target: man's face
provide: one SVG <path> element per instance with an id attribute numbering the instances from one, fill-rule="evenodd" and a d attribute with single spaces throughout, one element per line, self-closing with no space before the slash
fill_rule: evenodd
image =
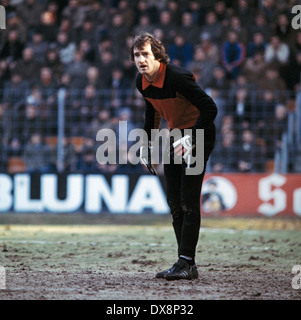
<path id="1" fill-rule="evenodd" d="M 159 69 L 160 65 L 160 61 L 156 60 L 151 49 L 151 45 L 149 44 L 145 44 L 145 45 L 141 50 L 137 48 L 134 48 L 134 61 L 137 68 L 140 73 L 145 75 L 148 79 L 152 79 L 155 75 Z"/>

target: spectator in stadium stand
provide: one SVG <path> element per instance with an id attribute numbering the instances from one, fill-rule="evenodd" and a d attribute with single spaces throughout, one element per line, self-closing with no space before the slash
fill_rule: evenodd
<path id="1" fill-rule="evenodd" d="M 44 66 L 52 70 L 53 75 L 53 79 L 58 83 L 60 78 L 63 73 L 64 69 L 63 65 L 60 60 L 59 55 L 56 49 L 52 48 L 51 48 L 46 52 L 45 57 L 45 61 Z"/>
<path id="2" fill-rule="evenodd" d="M 83 59 L 83 54 L 80 50 L 76 50 L 74 54 L 74 57 L 72 61 L 65 66 L 65 73 L 69 75 L 70 75 L 71 82 L 70 83 L 70 87 L 73 89 L 79 89 L 83 88 L 85 80 L 85 76 L 89 67 L 89 63 Z"/>
<path id="3" fill-rule="evenodd" d="M 180 8 L 182 9 L 181 5 L 182 4 L 178 1 L 172 0 L 168 0 L 166 4 L 163 6 L 170 12 L 171 16 L 171 21 L 177 26 L 179 26 L 181 24 L 182 16 L 182 10 L 181 11 Z"/>
<path id="4" fill-rule="evenodd" d="M 276 150 L 280 150 L 282 145 L 282 135 L 287 129 L 288 124 L 287 117 L 287 107 L 283 104 L 279 103 L 275 105 L 274 117 L 272 116 L 267 120 L 267 124 L 266 143 L 266 154 L 267 158 L 273 160 L 274 158 L 275 152 Z"/>
<path id="5" fill-rule="evenodd" d="M 254 3 L 256 0 L 255 1 L 245 0 L 238 0 L 237 3 L 237 7 L 236 5 L 234 9 L 234 13 L 238 18 L 239 16 L 242 26 L 245 27 L 247 30 L 253 23 L 253 19 L 255 15 L 255 12 Z"/>
<path id="6" fill-rule="evenodd" d="M 194 52 L 193 59 L 187 66 L 188 70 L 190 70 L 197 78 L 197 81 L 201 87 L 206 88 L 207 88 L 209 84 L 213 79 L 213 72 L 216 65 L 215 63 L 208 59 L 206 59 L 206 55 L 204 49 L 199 45 L 194 47 Z M 195 72 L 199 74 L 199 77 L 196 76 Z"/>
<path id="7" fill-rule="evenodd" d="M 82 40 L 86 40 L 90 43 L 92 47 L 95 47 L 97 44 L 99 40 L 98 33 L 98 31 L 91 17 L 86 17 L 83 23 L 83 25 L 78 28 L 75 33 L 76 38 L 76 42 L 77 48 Z"/>
<path id="8" fill-rule="evenodd" d="M 113 52 L 112 54 L 111 50 L 105 50 L 101 52 L 100 53 L 100 61 L 97 62 L 99 63 L 96 63 L 97 68 L 100 70 L 101 77 L 104 84 L 106 85 L 109 83 L 111 76 L 111 71 L 113 68 L 115 64 L 113 57 Z"/>
<path id="9" fill-rule="evenodd" d="M 267 63 L 277 65 L 278 69 L 284 65 L 288 62 L 290 53 L 290 50 L 288 45 L 280 40 L 279 36 L 275 35 L 272 35 L 269 42 L 268 43 L 265 50 L 264 55 L 265 60 Z"/>
<path id="10" fill-rule="evenodd" d="M 239 145 L 240 150 L 237 154 L 237 171 L 241 173 L 258 172 L 263 172 L 264 166 L 264 156 L 260 147 L 256 142 L 254 134 L 251 130 L 247 129 L 242 131 L 241 139 Z"/>
<path id="11" fill-rule="evenodd" d="M 175 36 L 173 41 L 170 46 L 169 50 L 169 54 L 171 63 L 181 66 L 186 67 L 193 59 L 193 47 L 191 43 L 187 42 L 185 37 L 184 34 L 178 33 Z"/>
<path id="12" fill-rule="evenodd" d="M 163 10 L 162 12 L 161 10 L 159 17 L 159 22 L 154 26 L 157 28 L 161 29 L 164 35 L 164 44 L 166 48 L 167 52 L 169 50 L 170 46 L 171 45 L 176 34 L 176 27 L 174 23 L 173 23 L 171 19 L 171 15 L 169 11 L 167 10 Z"/>
<path id="13" fill-rule="evenodd" d="M 210 11 L 206 13 L 205 19 L 205 23 L 203 27 L 202 28 L 202 33 L 204 33 L 209 34 L 210 38 L 211 41 L 216 44 L 219 45 L 221 44 L 221 41 L 223 33 L 223 28 L 222 23 L 218 21 L 216 15 L 214 11 Z"/>
<path id="14" fill-rule="evenodd" d="M 199 25 L 195 24 L 193 20 L 192 13 L 187 11 L 183 13 L 181 17 L 181 23 L 178 29 L 179 30 L 176 34 L 180 33 L 184 35 L 187 42 L 194 46 L 198 44 L 199 38 L 200 32 L 201 34 L 201 29 Z"/>
<path id="15" fill-rule="evenodd" d="M 273 91 L 275 94 L 276 99 L 279 101 L 285 101 L 286 97 L 286 89 L 287 89 L 284 81 L 280 75 L 279 70 L 275 67 L 273 65 L 269 65 L 266 69 L 265 73 L 261 78 L 258 89 L 263 90 Z"/>
<path id="16" fill-rule="evenodd" d="M 229 16 L 229 12 L 228 14 L 227 9 L 225 1 L 221 0 L 215 1 L 213 9 L 216 15 L 217 19 L 224 27 L 227 26 L 228 26 Z"/>
<path id="17" fill-rule="evenodd" d="M 3 147 L 8 144 L 9 137 L 11 129 L 11 125 L 9 121 L 9 111 L 4 103 L 0 103 L 0 142 Z"/>
<path id="18" fill-rule="evenodd" d="M 236 159 L 236 155 L 238 151 L 234 144 L 235 138 L 235 134 L 233 130 L 229 130 L 220 137 L 217 141 L 215 148 L 212 153 L 211 160 L 210 160 L 212 172 L 217 173 L 236 172 L 237 170 L 235 163 Z"/>
<path id="19" fill-rule="evenodd" d="M 19 138 L 22 143 L 23 144 L 28 143 L 32 134 L 35 132 L 39 131 L 43 131 L 43 135 L 45 132 L 45 125 L 42 120 L 41 115 L 41 107 L 37 100 L 32 96 L 28 96 L 26 102 L 24 114 L 23 113 L 22 117 L 17 125 L 20 129 L 15 131 L 20 132 Z"/>
<path id="20" fill-rule="evenodd" d="M 229 113 L 233 118 L 233 128 L 235 131 L 237 136 L 241 136 L 242 131 L 246 129 L 250 129 L 251 119 L 251 113 L 252 107 L 250 93 L 247 89 L 248 88 L 240 88 L 235 91 L 235 95 L 233 103 L 229 103 L 228 111 Z"/>
<path id="21" fill-rule="evenodd" d="M 49 172 L 51 161 L 51 150 L 49 146 L 43 142 L 42 136 L 39 132 L 35 132 L 31 134 L 29 141 L 25 144 L 23 156 L 23 159 L 26 166 L 26 172 L 31 173 L 45 173 Z"/>
<path id="22" fill-rule="evenodd" d="M 101 107 L 98 112 L 97 115 L 92 120 L 88 130 L 91 135 L 91 136 L 96 137 L 97 132 L 101 129 L 104 128 L 110 129 L 114 129 L 112 111 L 107 109 L 104 109 Z"/>
<path id="23" fill-rule="evenodd" d="M 19 39 L 19 35 L 17 30 L 12 29 L 8 32 L 8 36 L 1 49 L 0 55 L 0 59 L 5 59 L 9 65 L 13 68 L 15 62 L 20 59 L 22 58 L 22 52 L 24 48 L 24 43 Z"/>
<path id="24" fill-rule="evenodd" d="M 27 30 L 28 40 L 30 40 L 33 32 L 35 28 L 39 26 L 40 22 L 40 18 L 41 14 L 45 8 L 44 7 L 39 1 L 35 0 L 24 0 L 22 3 L 17 6 L 17 14 L 21 19 L 23 24 L 26 26 Z"/>
<path id="25" fill-rule="evenodd" d="M 296 52 L 301 52 L 301 31 L 297 31 L 295 35 L 294 43 L 291 45 L 290 50 L 290 51 L 292 55 L 298 53 Z"/>
<path id="26" fill-rule="evenodd" d="M 7 159 L 9 159 L 11 157 L 21 157 L 23 153 L 24 147 L 24 145 L 17 136 L 13 136 L 11 137 L 10 138 L 6 149 L 7 155 Z"/>
<path id="27" fill-rule="evenodd" d="M 133 26 L 135 17 L 135 13 L 129 0 L 121 0 L 118 2 L 117 11 L 118 13 L 122 15 L 124 21 L 127 29 L 129 29 Z"/>
<path id="28" fill-rule="evenodd" d="M 77 170 L 78 171 L 84 173 L 99 173 L 99 168 L 96 160 L 95 153 L 96 155 L 95 138 L 93 135 L 93 138 L 89 137 L 85 137 L 83 149 L 79 155 L 78 154 L 77 166 L 76 164 Z"/>
<path id="29" fill-rule="evenodd" d="M 126 24 L 122 15 L 118 13 L 117 13 L 112 16 L 112 20 L 110 25 L 108 27 L 106 33 L 107 37 L 111 40 L 112 46 L 112 50 L 113 56 L 115 61 L 120 61 L 121 57 L 121 52 L 126 45 L 125 41 L 129 30 L 128 29 Z"/>
<path id="30" fill-rule="evenodd" d="M 126 39 L 126 46 L 122 52 L 121 65 L 124 72 L 124 75 L 128 82 L 128 88 L 132 88 L 134 79 L 135 79 L 136 75 L 136 68 L 131 61 L 128 53 L 132 45 L 134 37 L 132 34 L 129 34 Z"/>
<path id="31" fill-rule="evenodd" d="M 269 130 L 267 126 L 267 122 L 269 118 L 274 116 L 275 105 L 279 102 L 276 98 L 276 92 L 272 90 L 260 90 L 257 96 L 253 109 L 251 110 L 252 114 L 252 119 L 251 117 L 253 127 L 255 128 L 255 132 L 256 136 L 265 139 L 266 135 L 266 130 Z"/>
<path id="32" fill-rule="evenodd" d="M 248 42 L 248 33 L 246 28 L 242 23 L 241 17 L 234 15 L 229 19 L 229 25 L 226 30 L 226 34 L 225 32 L 226 38 L 229 31 L 234 31 L 238 35 L 238 39 L 240 43 L 241 42 L 245 44 Z M 224 38 L 225 40 L 227 39 L 225 38 Z"/>
<path id="33" fill-rule="evenodd" d="M 285 68 L 283 74 L 283 78 L 285 82 L 287 89 L 291 91 L 291 95 L 292 99 L 294 97 L 296 92 L 301 89 L 300 77 L 301 73 L 301 50 L 300 52 L 296 52 L 291 58 L 289 62 Z"/>
<path id="34" fill-rule="evenodd" d="M 61 16 L 63 18 L 68 18 L 70 21 L 71 25 L 71 29 L 75 30 L 82 27 L 84 20 L 86 16 L 86 7 L 82 6 L 79 0 L 69 0 L 68 6 L 67 4 L 62 11 Z"/>
<path id="35" fill-rule="evenodd" d="M 26 47 L 22 52 L 22 59 L 19 59 L 16 63 L 14 68 L 19 71 L 23 79 L 26 79 L 29 83 L 31 85 L 36 81 L 39 76 L 39 74 L 42 64 L 35 60 L 34 56 L 34 52 L 32 48 Z"/>
<path id="36" fill-rule="evenodd" d="M 10 12 L 10 13 L 6 11 L 6 30 L 1 30 L 0 34 L 0 38 L 2 45 L 5 41 L 8 34 L 10 30 L 14 30 L 18 31 L 19 39 L 22 43 L 26 43 L 27 39 L 27 29 L 25 25 L 23 23 L 20 18 L 17 14 L 15 10 Z"/>
<path id="37" fill-rule="evenodd" d="M 82 40 L 81 40 L 78 46 L 78 50 L 83 54 L 83 59 L 89 63 L 90 64 L 94 64 L 95 62 L 95 46 L 92 46 L 90 42 L 88 40 L 84 39 Z"/>
<path id="38" fill-rule="evenodd" d="M 87 70 L 85 78 L 85 86 L 87 85 L 91 85 L 98 89 L 99 90 L 104 89 L 105 87 L 105 85 L 101 76 L 100 70 L 95 66 L 94 65 L 90 65 Z"/>
<path id="39" fill-rule="evenodd" d="M 266 0 L 263 2 L 259 2 L 260 7 L 260 11 L 262 11 L 266 18 L 268 24 L 271 26 L 274 24 L 277 19 L 278 13 L 279 13 L 278 6 L 278 0 L 276 4 L 276 0 Z"/>
<path id="40" fill-rule="evenodd" d="M 296 31 L 292 28 L 291 23 L 291 17 L 289 17 L 286 13 L 282 12 L 281 11 L 277 17 L 277 19 L 276 24 L 274 28 L 274 34 L 278 36 L 281 42 L 285 43 L 289 46 L 293 45 L 295 39 Z"/>
<path id="41" fill-rule="evenodd" d="M 200 35 L 200 45 L 203 49 L 205 52 L 206 58 L 207 60 L 211 60 L 214 63 L 219 63 L 220 59 L 220 53 L 219 48 L 216 44 L 212 42 L 210 34 L 206 32 L 202 32 Z"/>
<path id="42" fill-rule="evenodd" d="M 265 43 L 266 42 L 268 42 L 270 38 L 270 28 L 269 23 L 268 25 L 265 15 L 261 12 L 263 11 L 260 11 L 255 15 L 253 24 L 249 26 L 248 30 L 249 32 L 249 38 L 252 39 L 254 33 L 259 32 L 263 35 Z"/>
<path id="43" fill-rule="evenodd" d="M 11 110 L 17 111 L 21 105 L 25 103 L 25 101 L 26 97 L 29 92 L 30 89 L 29 84 L 27 80 L 24 80 L 22 76 L 18 70 L 13 70 L 11 73 L 10 79 L 9 80 L 5 82 L 3 93 L 3 100 L 7 107 Z"/>
<path id="44" fill-rule="evenodd" d="M 56 50 L 57 48 L 59 54 L 60 60 L 64 66 L 65 66 L 73 61 L 75 52 L 76 51 L 76 47 L 75 43 L 70 41 L 68 33 L 64 32 L 65 31 L 60 31 L 57 35 L 57 43 Z"/>
<path id="45" fill-rule="evenodd" d="M 226 76 L 226 72 L 222 66 L 221 65 L 217 65 L 214 67 L 212 80 L 209 82 L 206 88 L 215 88 L 223 92 L 223 94 L 228 91 L 230 87 L 230 83 Z"/>
<path id="46" fill-rule="evenodd" d="M 137 25 L 139 20 L 139 17 L 143 15 L 148 15 L 150 18 L 151 24 L 155 24 L 157 23 L 159 19 L 159 15 L 157 7 L 155 6 L 151 3 L 151 5 L 148 1 L 142 0 L 138 0 L 137 4 L 135 7 L 135 16 L 134 25 Z"/>
<path id="47" fill-rule="evenodd" d="M 126 95 L 126 90 L 127 90 L 132 87 L 128 85 L 128 83 L 127 79 L 124 74 L 122 67 L 117 65 L 118 66 L 114 66 L 111 72 L 111 76 L 110 81 L 108 84 L 108 88 L 112 89 L 111 90 L 111 97 L 115 99 L 118 99 L 119 103 L 121 106 L 125 103 Z"/>
<path id="48" fill-rule="evenodd" d="M 227 39 L 223 44 L 221 50 L 221 62 L 227 73 L 227 77 L 231 80 L 235 81 L 237 77 L 240 72 L 242 66 L 245 61 L 245 47 L 243 43 L 239 42 L 237 33 L 233 31 L 229 31 Z"/>
<path id="49" fill-rule="evenodd" d="M 256 52 L 252 57 L 247 58 L 244 64 L 242 72 L 244 72 L 246 75 L 249 81 L 254 84 L 258 84 L 261 80 L 263 74 L 264 75 L 266 70 L 268 66 L 267 62 L 264 59 L 264 52 L 260 51 Z"/>
<path id="50" fill-rule="evenodd" d="M 186 11 L 189 11 L 192 15 L 194 23 L 198 25 L 204 25 L 205 21 L 205 17 L 207 10 L 212 4 L 213 3 L 209 1 L 203 1 L 201 2 L 197 0 L 190 0 L 187 5 L 187 1 L 182 1 L 182 5 L 180 7 L 187 7 Z"/>
<path id="51" fill-rule="evenodd" d="M 43 67 L 40 71 L 39 78 L 36 82 L 34 87 L 38 89 L 40 92 L 42 100 L 43 103 L 49 106 L 56 104 L 57 84 L 53 77 L 53 73 L 51 69 L 47 67 Z"/>
<path id="52" fill-rule="evenodd" d="M 66 136 L 65 136 L 63 140 L 63 149 L 62 147 L 63 153 L 63 170 L 65 173 L 74 172 L 76 171 L 76 168 L 77 160 L 75 148 L 71 141 L 70 137 Z M 53 161 L 55 165 L 56 170 L 58 170 L 58 165 L 56 155 L 58 146 L 56 146 L 52 151 L 53 155 L 52 156 Z"/>
<path id="53" fill-rule="evenodd" d="M 40 20 L 40 24 L 34 30 L 33 28 L 33 32 L 34 34 L 35 30 L 40 30 L 40 31 L 44 36 L 45 41 L 49 44 L 53 44 L 56 40 L 57 34 L 59 30 L 57 23 L 56 18 L 52 12 L 48 11 L 43 11 L 41 14 Z"/>
<path id="54" fill-rule="evenodd" d="M 46 54 L 48 50 L 49 46 L 49 44 L 44 39 L 44 33 L 40 30 L 42 29 L 37 28 L 34 32 L 32 37 L 32 41 L 29 42 L 27 46 L 27 47 L 32 49 L 33 51 L 34 60 L 41 64 L 44 64 L 46 59 Z"/>
<path id="55" fill-rule="evenodd" d="M 154 28 L 154 25 L 152 24 L 151 23 L 150 17 L 148 15 L 144 14 L 139 17 L 139 21 L 138 24 L 133 27 L 133 33 L 135 34 L 139 34 L 143 32 L 153 32 Z"/>
<path id="56" fill-rule="evenodd" d="M 258 52 L 264 52 L 267 44 L 264 39 L 263 34 L 260 32 L 254 32 L 252 36 L 252 38 L 247 44 L 246 54 L 247 58 L 252 57 Z"/>
<path id="57" fill-rule="evenodd" d="M 95 86 L 91 85 L 87 85 L 84 89 L 83 95 L 80 101 L 80 125 L 82 128 L 82 132 L 80 135 L 84 134 L 85 130 L 87 130 L 92 120 L 97 114 L 98 111 L 100 107 L 99 102 L 99 98 L 97 94 L 97 89 Z"/>

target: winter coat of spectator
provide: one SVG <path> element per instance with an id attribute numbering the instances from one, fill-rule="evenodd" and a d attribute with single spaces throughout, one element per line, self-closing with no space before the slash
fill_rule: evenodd
<path id="1" fill-rule="evenodd" d="M 253 132 L 248 129 L 242 132 L 242 138 L 241 143 L 239 143 L 240 152 L 236 155 L 238 156 L 237 163 L 237 171 L 242 173 L 253 172 L 262 172 L 264 168 L 264 159 L 263 154 L 260 147 L 256 142 Z"/>
<path id="2" fill-rule="evenodd" d="M 291 19 L 287 14 L 283 12 L 278 14 L 276 24 L 274 28 L 273 33 L 278 36 L 281 42 L 285 43 L 289 46 L 290 46 L 294 43 L 296 31 L 292 28 L 291 23 Z"/>
<path id="3" fill-rule="evenodd" d="M 32 48 L 27 47 L 23 50 L 22 55 L 22 59 L 18 60 L 15 65 L 14 69 L 18 70 L 20 73 L 23 79 L 25 79 L 31 83 L 29 84 L 31 84 L 36 81 L 39 76 L 39 74 L 42 64 L 35 60 L 34 56 L 34 52 Z"/>
<path id="4" fill-rule="evenodd" d="M 28 39 L 30 39 L 31 34 L 36 27 L 39 26 L 40 22 L 40 17 L 42 13 L 45 8 L 44 7 L 39 1 L 35 0 L 25 0 L 18 6 L 17 7 L 17 13 L 18 15 L 21 19 L 23 23 L 27 28 L 28 32 Z"/>
<path id="5" fill-rule="evenodd" d="M 249 38 L 252 39 L 254 33 L 260 32 L 263 35 L 265 43 L 266 42 L 268 42 L 270 38 L 270 27 L 268 23 L 267 22 L 265 15 L 261 12 L 260 12 L 255 15 L 253 24 L 249 26 L 248 30 L 249 34 Z"/>
<path id="6" fill-rule="evenodd" d="M 198 74 L 197 81 L 200 85 L 203 88 L 207 88 L 209 83 L 212 81 L 213 77 L 213 72 L 216 65 L 216 64 L 211 61 L 211 60 L 206 58 L 206 55 L 204 49 L 200 46 L 196 46 L 194 50 L 193 60 L 189 63 L 188 63 L 187 67 L 194 75 Z"/>
<path id="7" fill-rule="evenodd" d="M 118 13 L 114 14 L 116 15 L 113 15 L 111 24 L 107 29 L 106 33 L 109 39 L 111 40 L 112 44 L 112 51 L 114 56 L 114 60 L 116 61 L 120 61 L 122 49 L 126 46 L 126 42 L 125 41 L 128 33 L 128 29 L 126 24 L 122 15 Z"/>
<path id="8" fill-rule="evenodd" d="M 218 63 L 220 60 L 220 55 L 219 48 L 216 44 L 212 42 L 211 37 L 209 33 L 203 32 L 200 36 L 200 41 L 199 43 L 200 45 L 203 49 L 205 53 L 207 59 L 214 63 Z"/>
<path id="9" fill-rule="evenodd" d="M 88 61 L 83 60 L 83 53 L 78 50 L 77 50 L 74 55 L 74 59 L 67 65 L 65 69 L 65 73 L 69 75 L 71 80 L 70 85 L 71 88 L 75 89 L 79 89 L 83 87 L 84 83 L 84 78 L 87 72 L 89 65 Z"/>
<path id="10" fill-rule="evenodd" d="M 81 5 L 79 0 L 69 0 L 69 2 L 67 6 L 63 9 L 61 14 L 62 18 L 67 18 L 70 20 L 72 29 L 76 29 L 82 27 L 84 20 L 86 16 L 86 11 L 87 9 L 83 6 Z"/>
<path id="11" fill-rule="evenodd" d="M 255 53 L 252 57 L 247 58 L 244 64 L 243 70 L 242 71 L 246 74 L 249 81 L 255 84 L 259 84 L 268 66 L 268 64 L 264 59 L 264 52 L 258 51 L 260 52 Z"/>
<path id="12" fill-rule="evenodd" d="M 235 147 L 235 135 L 233 131 L 229 131 L 223 134 L 221 139 L 218 139 L 215 147 L 212 153 L 211 158 L 211 163 L 213 173 L 236 172 L 237 170 L 236 161 L 237 151 Z"/>
<path id="13" fill-rule="evenodd" d="M 29 142 L 25 144 L 24 152 L 23 155 L 23 159 L 25 163 L 26 167 L 26 171 L 29 173 L 43 173 L 48 172 L 51 161 L 51 150 L 48 145 L 43 143 L 41 133 L 33 133 L 30 138 Z"/>
<path id="14" fill-rule="evenodd" d="M 201 30 L 200 26 L 195 23 L 194 24 L 192 13 L 187 11 L 182 14 L 180 27 L 178 28 L 179 30 L 177 34 L 181 33 L 181 34 L 185 35 L 185 39 L 186 41 L 194 46 L 198 43 Z"/>
<path id="15" fill-rule="evenodd" d="M 276 65 L 277 63 L 278 67 L 280 67 L 286 64 L 288 61 L 290 53 L 290 50 L 288 45 L 280 40 L 279 36 L 275 35 L 272 35 L 266 47 L 264 56 L 267 63 L 272 64 L 272 63 Z"/>
<path id="16" fill-rule="evenodd" d="M 73 61 L 75 52 L 76 50 L 76 46 L 74 42 L 69 41 L 69 37 L 67 33 L 62 31 L 60 31 L 57 36 L 57 49 L 59 54 L 60 60 L 65 66 Z"/>
<path id="17" fill-rule="evenodd" d="M 203 27 L 202 28 L 202 33 L 208 33 L 212 42 L 218 45 L 220 45 L 222 37 L 223 32 L 223 28 L 222 24 L 218 21 L 216 15 L 214 11 L 208 11 L 205 18 L 205 23 Z"/>
<path id="18" fill-rule="evenodd" d="M 44 64 L 45 63 L 46 53 L 48 51 L 49 45 L 44 39 L 44 35 L 42 31 L 40 29 L 36 29 L 33 34 L 32 37 L 32 41 L 29 42 L 27 47 L 32 49 L 33 50 L 34 60 L 42 64 Z"/>
<path id="19" fill-rule="evenodd" d="M 222 56 L 221 60 L 222 64 L 225 69 L 227 73 L 228 78 L 234 80 L 236 79 L 245 60 L 245 54 L 246 56 L 245 48 L 244 44 L 238 41 L 238 36 L 236 32 L 230 31 L 228 34 L 228 38 L 226 42 L 224 42 L 221 51 L 221 56 Z"/>
<path id="20" fill-rule="evenodd" d="M 13 108 L 17 110 L 21 105 L 25 103 L 26 96 L 28 95 L 30 89 L 28 81 L 24 79 L 23 78 L 19 71 L 16 68 L 11 74 L 11 76 L 9 80 L 4 84 L 3 99 L 4 103 L 8 105 L 11 108 Z"/>
<path id="21" fill-rule="evenodd" d="M 170 12 L 167 10 L 162 10 L 159 17 L 159 21 L 155 26 L 155 27 L 161 29 L 164 35 L 164 45 L 167 51 L 169 50 L 170 45 L 171 45 L 176 34 L 176 27 L 172 21 Z"/>
<path id="22" fill-rule="evenodd" d="M 33 30 L 40 30 L 44 37 L 44 40 L 49 44 L 55 43 L 57 35 L 57 34 L 59 30 L 55 17 L 51 12 L 45 11 L 41 14 L 40 22 L 39 26 Z M 33 31 L 33 35 L 34 33 L 36 31 Z"/>
<path id="23" fill-rule="evenodd" d="M 265 52 L 265 47 L 266 49 L 267 44 L 264 40 L 264 38 L 261 32 L 255 32 L 252 37 L 251 42 L 250 40 L 247 44 L 247 51 L 246 53 L 247 57 L 253 57 L 256 53 L 261 52 Z"/>
<path id="24" fill-rule="evenodd" d="M 287 89 L 291 90 L 292 92 L 292 96 L 294 96 L 296 91 L 301 89 L 301 84 L 300 78 L 301 72 L 301 51 L 296 53 L 291 57 L 291 58 L 289 62 L 285 68 L 283 74 L 283 78 L 286 84 Z"/>
<path id="25" fill-rule="evenodd" d="M 8 34 L 8 38 L 7 39 L 4 43 L 1 49 L 0 55 L 0 59 L 4 59 L 6 60 L 8 64 L 13 66 L 16 61 L 22 58 L 22 52 L 24 48 L 24 43 L 20 42 L 19 35 L 17 30 L 10 30 Z"/>
<path id="26" fill-rule="evenodd" d="M 193 60 L 193 48 L 192 44 L 186 41 L 186 39 L 183 34 L 177 34 L 175 37 L 173 42 L 170 47 L 169 51 L 169 55 L 171 63 L 176 64 L 180 66 L 185 67 Z"/>
<path id="27" fill-rule="evenodd" d="M 56 49 L 49 49 L 46 53 L 45 61 L 44 66 L 47 67 L 52 70 L 54 80 L 58 83 L 60 78 L 63 73 L 64 69 L 64 67 L 60 60 L 58 52 Z"/>

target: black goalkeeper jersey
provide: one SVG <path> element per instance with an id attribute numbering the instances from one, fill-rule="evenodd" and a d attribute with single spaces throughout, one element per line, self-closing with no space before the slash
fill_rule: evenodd
<path id="1" fill-rule="evenodd" d="M 155 80 L 150 84 L 144 75 L 138 74 L 136 80 L 136 86 L 143 96 L 146 102 L 145 121 L 144 129 L 147 133 L 150 140 L 151 135 L 151 129 L 158 129 L 162 118 L 166 119 L 171 129 L 186 129 L 190 128 L 199 129 L 205 129 L 205 147 L 209 148 L 213 148 L 215 137 L 215 131 L 214 120 L 217 114 L 217 108 L 212 98 L 203 91 L 196 82 L 194 76 L 188 71 L 180 67 L 170 64 L 165 64 L 161 63 L 160 68 Z"/>

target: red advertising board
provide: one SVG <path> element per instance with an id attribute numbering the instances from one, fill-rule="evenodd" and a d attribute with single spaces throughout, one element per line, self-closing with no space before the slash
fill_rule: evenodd
<path id="1" fill-rule="evenodd" d="M 202 212 L 206 215 L 235 215 L 239 216 L 246 215 L 269 216 L 301 216 L 301 174 L 285 174 L 285 175 L 273 173 L 274 174 L 218 174 L 220 175 L 207 174 L 205 178 L 202 194 Z"/>

